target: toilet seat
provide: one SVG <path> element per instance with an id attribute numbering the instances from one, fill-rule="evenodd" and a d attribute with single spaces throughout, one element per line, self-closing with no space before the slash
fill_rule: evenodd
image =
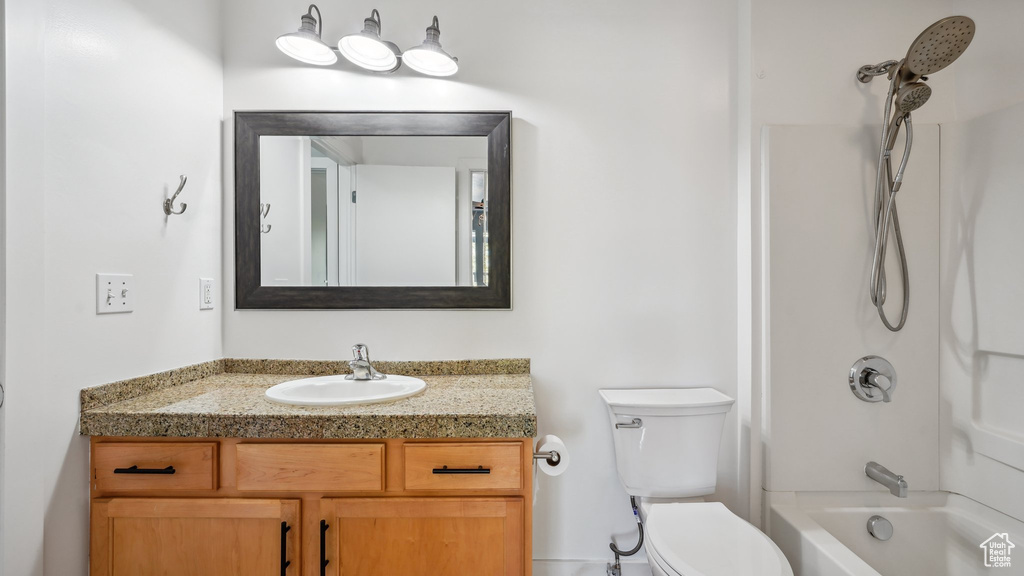
<path id="1" fill-rule="evenodd" d="M 646 524 L 648 538 L 647 549 L 649 559 L 670 576 L 792 576 L 793 572 L 781 551 L 765 534 L 732 513 L 722 503 L 655 504 L 651 507 Z"/>

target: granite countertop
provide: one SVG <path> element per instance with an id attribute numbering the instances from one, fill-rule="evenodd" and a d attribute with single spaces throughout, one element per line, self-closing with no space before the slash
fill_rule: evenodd
<path id="1" fill-rule="evenodd" d="M 420 377 L 428 384 L 424 392 L 416 396 L 388 403 L 331 407 L 306 407 L 277 404 L 266 400 L 263 393 L 273 385 L 296 378 L 349 372 L 346 362 L 224 359 L 82 390 L 81 434 L 94 436 L 288 438 L 468 438 L 491 437 L 518 438 L 536 436 L 536 414 L 528 359 L 424 362 L 374 362 L 378 371 Z"/>

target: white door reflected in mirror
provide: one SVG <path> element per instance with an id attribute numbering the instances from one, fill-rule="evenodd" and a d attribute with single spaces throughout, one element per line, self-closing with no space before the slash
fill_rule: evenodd
<path id="1" fill-rule="evenodd" d="M 487 279 L 487 141 L 486 137 L 294 136 L 264 136 L 260 138 L 260 202 L 274 205 L 274 212 L 265 219 L 272 228 L 260 238 L 262 286 L 483 286 Z"/>

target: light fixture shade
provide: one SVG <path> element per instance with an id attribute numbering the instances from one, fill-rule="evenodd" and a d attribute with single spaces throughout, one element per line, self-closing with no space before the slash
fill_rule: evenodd
<path id="1" fill-rule="evenodd" d="M 381 24 L 379 13 L 375 8 L 369 18 L 364 19 L 364 28 L 361 32 L 342 37 L 338 43 L 338 49 L 345 58 L 357 66 L 371 71 L 388 73 L 397 70 L 401 65 L 400 57 L 401 53 L 397 46 L 393 43 L 382 40 L 380 36 Z"/>
<path id="2" fill-rule="evenodd" d="M 440 34 L 438 18 L 434 16 L 431 26 L 426 29 L 426 37 L 423 43 L 416 47 L 406 50 L 402 56 L 404 63 L 417 72 L 433 76 L 450 76 L 458 72 L 458 59 L 450 55 L 442 49 L 439 39 Z"/>
<path id="3" fill-rule="evenodd" d="M 314 5 L 310 5 L 309 12 L 301 17 L 301 25 L 297 32 L 285 34 L 277 38 L 276 45 L 285 54 L 295 59 L 305 63 L 324 66 L 333 64 L 338 61 L 334 50 L 322 41 L 318 23 L 322 30 L 322 20 L 319 9 Z M 317 18 L 312 15 L 314 9 L 317 13 Z"/>

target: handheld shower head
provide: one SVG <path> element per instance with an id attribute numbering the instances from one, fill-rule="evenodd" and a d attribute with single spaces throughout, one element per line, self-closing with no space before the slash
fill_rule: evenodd
<path id="1" fill-rule="evenodd" d="M 958 58 L 969 46 L 975 34 L 975 23 L 971 18 L 964 16 L 951 16 L 937 21 L 922 32 L 911 45 L 906 57 L 902 61 L 888 60 L 879 64 L 862 66 L 855 76 L 862 83 L 870 82 L 875 76 L 888 75 L 889 87 L 885 105 L 875 186 L 875 207 L 874 211 L 875 245 L 870 284 L 870 296 L 885 327 L 891 331 L 899 331 L 906 321 L 909 304 L 909 283 L 906 259 L 895 199 L 901 185 L 910 154 L 913 138 L 911 113 L 924 105 L 933 91 L 923 81 L 926 75 L 942 70 Z M 885 259 L 890 230 L 896 241 L 896 251 L 899 259 L 903 291 L 902 311 L 896 323 L 891 323 L 884 308 L 886 290 Z M 898 169 L 893 171 L 892 152 L 902 124 L 906 134 L 903 153 Z"/>
<path id="2" fill-rule="evenodd" d="M 934 73 L 947 67 L 965 51 L 973 39 L 975 32 L 975 22 L 967 16 L 950 16 L 936 22 L 927 28 L 914 40 L 900 69 L 901 79 L 906 82 L 916 81 L 922 76 Z"/>
<path id="3" fill-rule="evenodd" d="M 891 151 L 895 145 L 900 123 L 909 117 L 910 113 L 924 105 L 932 94 L 931 88 L 923 82 L 911 82 L 903 85 L 899 88 L 895 98 L 895 109 L 889 125 L 887 141 L 884 148 Z"/>
<path id="4" fill-rule="evenodd" d="M 931 96 L 932 92 L 931 88 L 926 84 L 922 82 L 912 82 L 904 84 L 900 87 L 896 96 L 896 106 L 899 112 L 905 114 L 913 111 L 919 108 L 925 104 Z"/>

